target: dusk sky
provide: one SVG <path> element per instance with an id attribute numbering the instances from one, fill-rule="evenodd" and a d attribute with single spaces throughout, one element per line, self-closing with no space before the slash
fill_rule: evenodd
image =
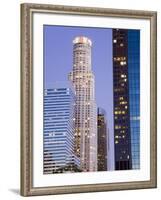
<path id="1" fill-rule="evenodd" d="M 96 101 L 97 107 L 103 108 L 106 112 L 108 126 L 110 133 L 113 133 L 113 81 L 112 76 L 113 78 L 112 65 L 112 29 L 104 28 L 74 27 L 68 26 L 64 26 L 44 25 L 44 87 L 47 88 L 53 86 L 54 88 L 54 82 L 59 81 L 67 81 L 69 72 L 72 71 L 73 47 L 72 40 L 77 36 L 85 36 L 91 39 L 92 43 L 92 70 L 95 76 L 95 89 Z"/>

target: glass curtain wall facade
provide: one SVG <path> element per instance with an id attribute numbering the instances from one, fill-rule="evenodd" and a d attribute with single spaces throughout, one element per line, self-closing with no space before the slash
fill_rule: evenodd
<path id="1" fill-rule="evenodd" d="M 98 151 L 97 149 L 98 155 L 98 171 L 107 171 L 107 147 L 108 143 L 107 138 L 108 138 L 107 136 L 108 132 L 106 131 L 108 131 L 107 127 L 106 116 L 105 112 L 102 108 L 98 108 L 97 111 L 97 126 L 98 142 Z"/>
<path id="2" fill-rule="evenodd" d="M 128 30 L 128 64 L 129 84 L 129 94 L 130 114 L 130 121 L 131 137 L 131 141 L 132 159 L 132 168 L 135 169 L 139 169 L 140 167 L 140 31 L 138 30 Z"/>
<path id="3" fill-rule="evenodd" d="M 128 64 L 128 30 L 120 29 L 113 29 L 113 82 L 114 98 L 113 96 L 114 102 L 114 135 L 115 157 L 115 170 L 123 170 L 132 169 L 131 147 L 131 142 L 130 123 L 130 119 L 129 98 L 129 85 Z"/>
<path id="4" fill-rule="evenodd" d="M 140 31 L 136 30 L 114 29 L 113 32 L 113 65 L 114 87 L 114 126 L 115 148 L 115 169 L 140 169 Z M 125 162 L 127 156 L 129 163 Z M 121 145 L 126 142 L 125 146 Z M 124 164 L 120 163 L 124 160 Z"/>
<path id="5" fill-rule="evenodd" d="M 77 37 L 73 40 L 73 69 L 71 73 L 70 71 L 69 78 L 72 82 L 76 92 L 76 99 L 75 122 L 75 151 L 77 156 L 80 157 L 81 165 L 81 169 L 84 171 L 97 171 L 97 114 L 95 98 L 95 80 L 94 75 L 92 71 L 91 64 L 91 51 L 92 43 L 90 39 L 86 37 L 81 36 Z"/>
<path id="6" fill-rule="evenodd" d="M 74 132 L 75 128 L 74 121 L 74 115 L 75 95 L 74 91 L 69 87 L 55 87 L 51 89 L 45 89 L 44 94 L 44 160 L 43 165 L 44 174 L 60 173 L 66 171 L 79 171 L 80 165 L 80 161 L 74 153 Z"/>

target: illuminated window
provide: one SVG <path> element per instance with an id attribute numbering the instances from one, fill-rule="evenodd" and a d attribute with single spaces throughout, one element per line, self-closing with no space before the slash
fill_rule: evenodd
<path id="1" fill-rule="evenodd" d="M 127 76 L 125 74 L 121 74 L 121 78 L 125 78 Z"/>
<path id="2" fill-rule="evenodd" d="M 116 124 L 115 129 L 120 129 L 122 127 L 117 125 Z"/>
<path id="3" fill-rule="evenodd" d="M 117 40 L 115 39 L 114 38 L 113 43 L 117 43 Z"/>
<path id="4" fill-rule="evenodd" d="M 123 67 L 124 63 L 123 60 L 122 62 L 121 60 L 120 65 L 122 65 Z"/>
<path id="5" fill-rule="evenodd" d="M 120 104 L 122 105 L 127 104 L 127 101 L 121 101 Z"/>
<path id="6" fill-rule="evenodd" d="M 126 65 L 126 61 L 121 61 L 120 64 L 122 66 Z"/>
<path id="7" fill-rule="evenodd" d="M 115 144 L 118 144 L 118 140 L 117 141 L 116 139 Z"/>
<path id="8" fill-rule="evenodd" d="M 120 133 L 125 133 L 125 130 L 121 130 Z"/>
<path id="9" fill-rule="evenodd" d="M 125 44 L 121 43 L 120 46 L 123 47 L 124 45 Z"/>
<path id="10" fill-rule="evenodd" d="M 119 100 L 123 100 L 123 97 L 119 97 Z"/>
<path id="11" fill-rule="evenodd" d="M 120 114 L 126 111 L 115 111 L 115 115 Z"/>

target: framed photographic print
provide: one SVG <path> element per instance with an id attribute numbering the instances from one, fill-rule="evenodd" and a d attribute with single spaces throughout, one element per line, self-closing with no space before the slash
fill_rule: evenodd
<path id="1" fill-rule="evenodd" d="M 157 180 L 156 147 L 157 143 L 156 128 L 157 121 L 156 84 L 157 73 L 156 62 L 156 35 L 157 13 L 153 11 L 122 10 L 114 9 L 34 4 L 21 4 L 21 11 L 21 196 L 57 194 L 132 189 L 155 188 Z"/>

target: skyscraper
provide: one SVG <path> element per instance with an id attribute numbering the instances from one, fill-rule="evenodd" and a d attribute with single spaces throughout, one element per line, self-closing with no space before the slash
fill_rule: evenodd
<path id="1" fill-rule="evenodd" d="M 130 114 L 130 121 L 131 137 L 131 141 L 132 161 L 132 169 L 139 169 L 140 167 L 140 30 L 128 30 L 128 64 L 129 84 L 129 94 Z"/>
<path id="2" fill-rule="evenodd" d="M 82 171 L 97 171 L 97 114 L 95 98 L 95 81 L 91 66 L 91 50 L 92 44 L 91 40 L 86 37 L 81 36 L 77 37 L 73 40 L 73 69 L 69 76 L 69 80 L 71 80 L 75 89 L 76 93 L 76 99 L 75 122 L 75 151 L 77 156 L 80 157 Z"/>
<path id="3" fill-rule="evenodd" d="M 74 153 L 74 132 L 75 128 L 74 121 L 74 114 L 75 94 L 74 90 L 70 86 L 65 84 L 65 85 L 61 83 L 61 86 L 55 86 L 51 88 L 45 89 L 44 94 L 44 167 L 43 165 L 44 174 L 49 174 L 61 172 L 68 171 L 68 170 L 73 171 L 80 168 L 80 161 Z"/>
<path id="4" fill-rule="evenodd" d="M 129 98 L 129 84 L 128 63 L 128 30 L 122 29 L 113 29 L 113 82 L 114 98 L 113 96 L 114 102 L 114 132 L 115 154 L 115 170 L 121 170 L 132 169 L 131 143 L 131 138 L 130 119 Z"/>
<path id="5" fill-rule="evenodd" d="M 108 140 L 107 142 L 108 136 L 108 131 L 107 127 L 106 116 L 105 112 L 102 108 L 98 108 L 97 111 L 97 126 L 98 142 L 98 171 L 107 171 L 107 150 Z"/>

